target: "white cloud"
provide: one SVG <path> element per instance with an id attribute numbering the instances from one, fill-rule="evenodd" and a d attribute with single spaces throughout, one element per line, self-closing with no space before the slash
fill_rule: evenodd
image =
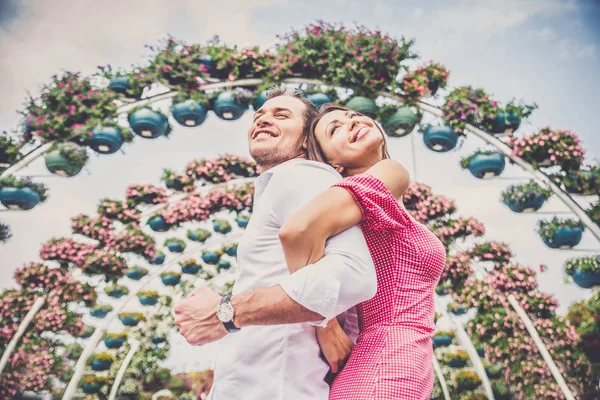
<path id="1" fill-rule="evenodd" d="M 542 29 L 535 32 L 534 32 L 533 36 L 537 38 L 546 40 L 547 39 L 552 39 L 556 37 L 556 32 L 550 28 L 546 27 Z"/>

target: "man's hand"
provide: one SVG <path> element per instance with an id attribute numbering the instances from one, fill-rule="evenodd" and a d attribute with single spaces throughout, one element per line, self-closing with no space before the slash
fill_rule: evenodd
<path id="1" fill-rule="evenodd" d="M 316 329 L 318 342 L 321 348 L 321 350 L 326 360 L 329 364 L 333 373 L 339 373 L 344 366 L 351 353 L 352 348 L 354 344 L 352 341 L 342 329 L 337 320 L 334 317 L 325 328 L 317 327 Z"/>
<path id="2" fill-rule="evenodd" d="M 184 336 L 188 343 L 199 346 L 216 341 L 226 336 L 227 332 L 223 325 L 216 315 L 216 311 L 221 300 L 221 296 L 212 290 L 206 287 L 197 288 L 183 300 L 176 304 L 174 308 L 175 317 L 175 322 L 180 329 L 181 336 Z"/>

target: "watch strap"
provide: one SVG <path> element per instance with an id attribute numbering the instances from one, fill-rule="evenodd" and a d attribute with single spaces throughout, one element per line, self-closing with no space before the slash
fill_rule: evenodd
<path id="1" fill-rule="evenodd" d="M 240 328 L 236 327 L 233 322 L 233 318 L 232 320 L 226 322 L 222 321 L 223 324 L 226 329 L 229 333 L 232 333 L 240 331 Z M 221 305 L 226 303 L 230 303 L 230 301 L 231 295 L 225 295 L 227 296 L 223 296 L 220 302 Z"/>

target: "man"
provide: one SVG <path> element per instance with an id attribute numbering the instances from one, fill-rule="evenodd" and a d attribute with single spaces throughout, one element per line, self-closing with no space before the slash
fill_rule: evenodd
<path id="1" fill-rule="evenodd" d="M 324 258 L 290 275 L 286 263 L 279 236 L 279 230 L 287 218 L 341 178 L 335 170 L 326 164 L 305 160 L 306 140 L 309 130 L 309 122 L 318 110 L 295 90 L 276 88 L 270 92 L 264 105 L 255 113 L 248 135 L 250 153 L 257 163 L 261 174 L 255 181 L 254 209 L 252 217 L 238 246 L 240 275 L 234 287 L 232 296 L 223 298 L 208 288 L 199 288 L 175 307 L 176 321 L 182 334 L 190 344 L 201 345 L 223 338 L 217 360 L 212 400 L 311 400 L 328 398 L 329 387 L 323 380 L 330 367 L 319 358 L 320 351 L 313 325 L 326 326 L 328 321 L 357 304 L 373 297 L 376 291 L 376 277 L 374 267 L 362 233 L 356 226 L 331 238 L 327 243 Z"/>

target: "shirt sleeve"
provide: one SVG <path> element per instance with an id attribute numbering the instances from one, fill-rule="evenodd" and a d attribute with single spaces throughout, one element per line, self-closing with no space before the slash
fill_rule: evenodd
<path id="1" fill-rule="evenodd" d="M 280 286 L 293 300 L 308 309 L 323 316 L 325 320 L 315 321 L 314 325 L 325 326 L 328 321 L 357 304 L 372 298 L 376 294 L 377 285 L 374 265 L 362 232 L 357 225 L 329 239 L 326 244 L 324 257 L 315 263 L 302 268 L 281 281 Z M 281 224 L 295 212 L 315 198 L 319 194 L 337 182 L 340 177 L 333 171 L 321 170 L 300 165 L 274 176 L 280 196 L 274 203 L 275 216 Z"/>

